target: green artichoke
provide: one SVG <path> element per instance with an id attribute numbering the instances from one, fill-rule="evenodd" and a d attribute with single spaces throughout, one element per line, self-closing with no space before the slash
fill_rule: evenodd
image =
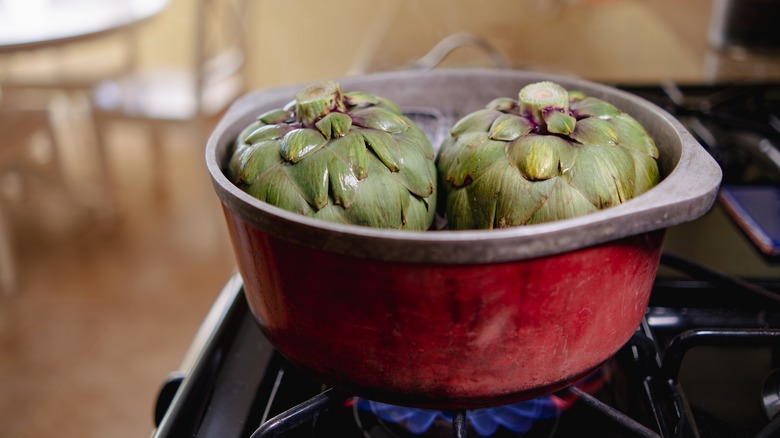
<path id="1" fill-rule="evenodd" d="M 551 82 L 541 82 L 526 86 L 519 93 L 518 99 L 498 98 L 489 103 L 486 108 L 467 115 L 456 123 L 442 146 L 437 159 L 442 194 L 446 199 L 446 215 L 450 229 L 491 229 L 546 222 L 580 216 L 622 203 L 648 190 L 659 182 L 659 173 L 657 165 L 658 149 L 647 131 L 632 117 L 606 102 L 577 91 L 569 92 L 559 85 Z"/>
<path id="2" fill-rule="evenodd" d="M 436 172 L 433 147 L 421 129 L 391 101 L 365 92 L 342 93 L 337 82 L 320 82 L 309 85 L 298 93 L 295 100 L 284 108 L 272 110 L 261 115 L 238 136 L 226 173 L 233 183 L 254 197 L 286 210 L 327 221 L 383 228 L 427 230 L 433 222 L 436 208 Z"/>

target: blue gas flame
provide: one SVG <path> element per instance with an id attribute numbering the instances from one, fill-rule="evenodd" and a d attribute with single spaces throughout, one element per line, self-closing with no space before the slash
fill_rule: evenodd
<path id="1" fill-rule="evenodd" d="M 535 420 L 553 418 L 559 416 L 560 408 L 552 396 L 547 396 L 518 403 L 496 407 L 472 410 L 468 411 L 466 415 L 467 421 L 480 436 L 490 436 L 494 434 L 502 427 L 517 433 L 525 433 L 531 428 Z M 452 412 L 414 408 L 391 405 L 364 399 L 357 399 L 357 408 L 372 412 L 385 422 L 403 425 L 410 432 L 414 434 L 422 434 L 429 430 L 436 420 L 440 419 L 452 422 Z"/>

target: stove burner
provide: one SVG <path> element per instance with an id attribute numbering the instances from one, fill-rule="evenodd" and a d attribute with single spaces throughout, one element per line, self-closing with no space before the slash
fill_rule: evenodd
<path id="1" fill-rule="evenodd" d="M 560 392 L 517 403 L 494 407 L 466 411 L 466 423 L 473 432 L 482 437 L 493 436 L 501 429 L 522 435 L 531 429 L 538 420 L 546 420 L 558 417 L 564 411 L 571 407 L 580 397 L 570 392 Z M 360 411 L 371 413 L 382 422 L 389 425 L 399 425 L 406 431 L 416 435 L 424 434 L 433 428 L 451 431 L 454 414 L 450 411 L 415 408 L 393 405 L 356 397 L 349 403 Z M 605 366 L 575 384 L 575 386 L 589 394 L 594 393 L 603 387 L 609 374 L 609 366 Z"/>
<path id="2" fill-rule="evenodd" d="M 530 430 L 536 420 L 555 418 L 560 414 L 560 405 L 565 404 L 555 396 L 551 395 L 519 403 L 490 408 L 472 410 L 466 412 L 466 422 L 480 437 L 494 436 L 502 427 L 517 434 L 522 434 Z M 378 418 L 386 423 L 400 425 L 412 434 L 419 435 L 428 432 L 436 422 L 444 423 L 443 428 L 452 428 L 453 412 L 396 406 L 359 398 L 354 401 L 355 407 L 363 411 L 371 412 Z"/>

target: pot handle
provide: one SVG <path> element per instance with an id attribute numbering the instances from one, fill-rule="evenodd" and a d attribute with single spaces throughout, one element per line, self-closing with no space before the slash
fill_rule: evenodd
<path id="1" fill-rule="evenodd" d="M 431 50 L 416 61 L 411 66 L 412 69 L 423 70 L 432 70 L 438 66 L 453 52 L 457 49 L 464 46 L 475 46 L 483 51 L 490 58 L 491 62 L 495 68 L 504 69 L 509 68 L 509 64 L 504 55 L 488 41 L 476 35 L 469 33 L 455 33 L 446 37 L 434 46 Z"/>

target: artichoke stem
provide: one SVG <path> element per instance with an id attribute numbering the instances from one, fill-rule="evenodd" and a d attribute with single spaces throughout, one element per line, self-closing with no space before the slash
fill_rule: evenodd
<path id="1" fill-rule="evenodd" d="M 296 96 L 295 112 L 298 118 L 306 127 L 313 127 L 318 120 L 322 117 L 333 111 L 345 112 L 346 108 L 343 99 L 342 92 L 338 83 L 331 81 L 324 81 L 309 85 L 300 91 Z"/>
<path id="2" fill-rule="evenodd" d="M 520 90 L 519 95 L 520 113 L 530 117 L 538 124 L 541 131 L 545 132 L 547 131 L 544 113 L 552 111 L 559 111 L 568 114 L 569 108 L 569 103 L 568 92 L 561 86 L 555 83 L 547 81 L 533 83 L 526 86 Z"/>

